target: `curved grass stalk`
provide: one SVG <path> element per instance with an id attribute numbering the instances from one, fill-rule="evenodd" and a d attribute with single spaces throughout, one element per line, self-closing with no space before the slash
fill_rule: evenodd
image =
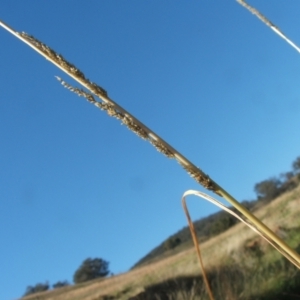
<path id="1" fill-rule="evenodd" d="M 214 299 L 205 270 L 200 249 L 199 243 L 196 232 L 187 207 L 185 197 L 186 197 L 185 193 L 182 198 L 182 203 L 184 211 L 188 221 L 188 223 L 193 241 L 200 267 L 204 281 L 207 293 L 208 293 L 210 300 L 214 300 Z"/>
<path id="2" fill-rule="evenodd" d="M 241 0 L 235 0 L 257 17 L 278 35 L 283 39 L 297 51 L 300 53 L 300 48 L 283 33 L 280 29 L 262 14 L 256 9 L 245 2 L 247 1 Z"/>
<path id="3" fill-rule="evenodd" d="M 81 89 L 75 88 L 58 78 L 64 86 L 77 94 L 86 98 L 91 103 L 102 110 L 106 110 L 107 114 L 118 119 L 141 138 L 149 142 L 160 152 L 169 158 L 174 159 L 186 170 L 189 175 L 205 188 L 212 191 L 218 195 L 223 197 L 253 224 L 256 228 L 277 245 L 291 262 L 300 268 L 300 256 L 281 239 L 242 205 L 224 189 L 220 186 L 199 168 L 195 165 L 158 135 L 111 99 L 103 88 L 87 79 L 85 76 L 77 67 L 70 63 L 52 49 L 35 38 L 23 32 L 21 33 L 15 31 L 0 20 L 0 25 L 16 37 L 28 45 L 79 83 L 92 93 L 89 93 Z M 97 96 L 102 102 L 96 101 L 93 95 Z"/>
<path id="4" fill-rule="evenodd" d="M 182 199 L 182 204 L 186 215 L 190 226 L 190 223 L 191 218 L 190 218 L 186 203 L 186 197 L 192 195 L 194 195 L 204 199 L 212 203 L 233 216 L 240 221 L 246 225 L 269 243 L 279 252 L 284 256 L 286 257 L 286 253 L 271 239 L 267 236 L 259 229 L 254 225 L 251 222 L 251 221 L 244 217 L 239 215 L 231 209 L 212 197 L 202 192 L 193 190 L 188 190 L 183 194 Z M 197 234 L 194 232 L 192 233 L 194 227 L 193 224 L 190 228 L 191 232 L 192 235 Z M 198 242 L 195 246 L 197 253 L 200 252 L 197 248 L 199 247 L 199 243 Z"/>

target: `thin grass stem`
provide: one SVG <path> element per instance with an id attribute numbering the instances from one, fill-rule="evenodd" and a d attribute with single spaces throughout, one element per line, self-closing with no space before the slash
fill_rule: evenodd
<path id="1" fill-rule="evenodd" d="M 209 282 L 206 275 L 205 268 L 203 262 L 201 253 L 199 243 L 196 232 L 187 207 L 185 197 L 184 195 L 182 198 L 182 205 L 186 216 L 188 221 L 188 223 L 192 237 L 197 256 L 202 273 L 207 292 L 209 296 L 210 300 L 214 300 L 214 298 L 210 287 Z"/>
<path id="2" fill-rule="evenodd" d="M 242 0 L 236 0 L 238 3 L 244 7 L 258 18 L 269 27 L 278 35 L 283 39 L 297 51 L 300 53 L 300 48 L 283 33 L 279 28 L 268 19 L 261 13 L 255 8 L 249 5 L 246 1 Z"/>
<path id="3" fill-rule="evenodd" d="M 205 188 L 212 191 L 218 195 L 223 197 L 243 215 L 261 232 L 275 243 L 283 252 L 288 259 L 300 269 L 300 255 L 292 249 L 281 239 L 242 205 L 224 189 L 215 182 L 211 178 L 153 131 L 111 99 L 103 88 L 87 79 L 83 73 L 75 66 L 67 61 L 48 46 L 44 44 L 35 38 L 23 32 L 19 33 L 14 30 L 0 20 L 0 25 L 5 29 L 32 48 L 48 60 L 58 67 L 88 90 L 94 95 L 98 97 L 102 102 L 96 101 L 92 95 L 82 90 L 75 88 L 58 78 L 65 87 L 79 95 L 84 97 L 91 103 L 101 109 L 106 111 L 109 115 L 118 119 L 132 131 L 145 140 L 149 142 L 160 152 L 169 158 L 174 159 L 186 170 L 189 175 Z"/>

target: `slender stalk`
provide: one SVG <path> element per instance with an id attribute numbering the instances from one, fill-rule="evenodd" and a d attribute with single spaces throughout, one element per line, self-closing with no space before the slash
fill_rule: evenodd
<path id="1" fill-rule="evenodd" d="M 109 115 L 118 119 L 136 134 L 145 140 L 149 141 L 157 150 L 165 155 L 169 158 L 175 159 L 187 172 L 192 177 L 205 188 L 223 197 L 252 223 L 259 231 L 263 232 L 265 236 L 274 241 L 283 251 L 289 260 L 298 267 L 300 267 L 300 256 L 275 234 L 264 224 L 252 214 L 235 199 L 224 189 L 215 182 L 206 174 L 154 132 L 119 105 L 108 97 L 107 92 L 101 87 L 87 79 L 83 73 L 78 68 L 71 64 L 49 47 L 33 37 L 23 32 L 19 33 L 15 31 L 0 20 L 0 25 L 12 34 L 35 50 L 66 73 L 92 93 L 90 94 L 77 88 L 74 88 L 59 78 L 63 85 L 72 91 L 85 98 L 91 103 L 101 109 L 106 111 Z M 99 102 L 95 100 L 92 94 L 101 99 L 104 103 Z"/>
<path id="2" fill-rule="evenodd" d="M 196 251 L 200 267 L 201 268 L 203 277 L 207 292 L 209 296 L 210 300 L 214 300 L 214 298 L 210 287 L 209 282 L 207 278 L 204 266 L 200 249 L 199 243 L 195 229 L 192 221 L 186 204 L 185 197 L 182 197 L 182 205 L 186 216 L 188 221 L 188 223 L 192 237 L 193 241 Z"/>
<path id="3" fill-rule="evenodd" d="M 251 6 L 243 0 L 236 0 L 238 3 L 244 7 L 253 14 L 257 17 L 264 23 L 269 27 L 277 34 L 289 44 L 300 53 L 300 48 L 283 33 L 280 29 L 255 8 Z"/>

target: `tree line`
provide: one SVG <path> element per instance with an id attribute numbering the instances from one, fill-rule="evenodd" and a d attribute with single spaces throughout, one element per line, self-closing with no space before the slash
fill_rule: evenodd
<path id="1" fill-rule="evenodd" d="M 75 272 L 73 276 L 73 280 L 74 284 L 77 284 L 102 277 L 106 277 L 110 273 L 109 268 L 109 262 L 101 258 L 86 258 Z M 38 283 L 33 286 L 28 286 L 23 296 L 27 296 L 35 293 L 47 291 L 51 289 L 51 287 L 48 282 L 44 283 Z M 51 286 L 55 289 L 67 286 L 71 284 L 67 281 L 59 281 Z"/>
<path id="2" fill-rule="evenodd" d="M 254 189 L 257 195 L 257 200 L 261 200 L 270 201 L 274 199 L 285 192 L 289 191 L 296 187 L 299 183 L 300 177 L 300 155 L 292 164 L 292 170 L 281 174 L 277 177 L 273 177 L 255 184 Z"/>

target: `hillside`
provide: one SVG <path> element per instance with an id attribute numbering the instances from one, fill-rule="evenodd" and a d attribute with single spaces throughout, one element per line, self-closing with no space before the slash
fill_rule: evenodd
<path id="1" fill-rule="evenodd" d="M 135 264 L 132 269 L 173 255 L 186 249 L 192 247 L 192 241 L 190 231 L 188 226 L 185 227 L 169 237 L 159 245 L 152 250 Z M 238 223 L 238 220 L 224 211 L 220 211 L 201 219 L 194 221 L 194 227 L 197 233 L 198 238 L 200 242 L 204 242 L 227 230 L 231 227 Z M 272 201 L 276 198 L 276 195 L 280 195 L 297 187 L 299 183 L 299 178 L 296 176 L 290 176 L 283 181 L 279 186 L 274 189 L 274 192 L 268 189 L 272 197 L 262 198 L 258 200 L 248 201 L 243 201 L 242 203 L 249 211 L 253 212 Z M 264 181 L 258 184 L 269 183 L 273 179 Z M 237 212 L 236 209 L 231 207 L 233 211 Z"/>
<path id="2" fill-rule="evenodd" d="M 186 249 L 192 247 L 192 241 L 190 231 L 188 226 L 186 226 L 180 230 L 176 233 L 172 235 L 152 250 L 135 264 L 132 269 L 173 255 Z M 204 242 L 213 237 L 225 231 L 236 224 L 238 220 L 224 211 L 220 211 L 213 214 L 195 221 L 194 220 L 194 225 L 199 241 Z M 253 211 L 258 203 L 255 200 L 250 202 L 243 202 L 243 205 L 251 211 Z"/>
<path id="3" fill-rule="evenodd" d="M 290 299 L 296 299 L 291 295 L 300 295 L 300 272 L 265 242 L 243 224 L 237 223 L 227 230 L 201 243 L 202 253 L 205 265 L 208 271 L 211 284 L 216 299 L 275 299 Z M 80 285 L 65 287 L 55 290 L 29 296 L 22 299 L 31 300 L 35 299 L 44 300 L 111 300 L 115 299 L 124 300 L 130 299 L 134 300 L 153 299 L 155 294 L 157 299 L 192 299 L 192 294 L 198 295 L 193 299 L 206 299 L 195 253 L 193 248 L 188 248 L 168 257 L 146 265 L 138 267 L 126 273 L 104 279 L 91 281 Z M 296 188 L 283 194 L 271 202 L 256 210 L 255 214 L 261 219 L 294 248 L 300 251 L 300 185 Z M 215 217 L 207 217 L 207 221 Z"/>

